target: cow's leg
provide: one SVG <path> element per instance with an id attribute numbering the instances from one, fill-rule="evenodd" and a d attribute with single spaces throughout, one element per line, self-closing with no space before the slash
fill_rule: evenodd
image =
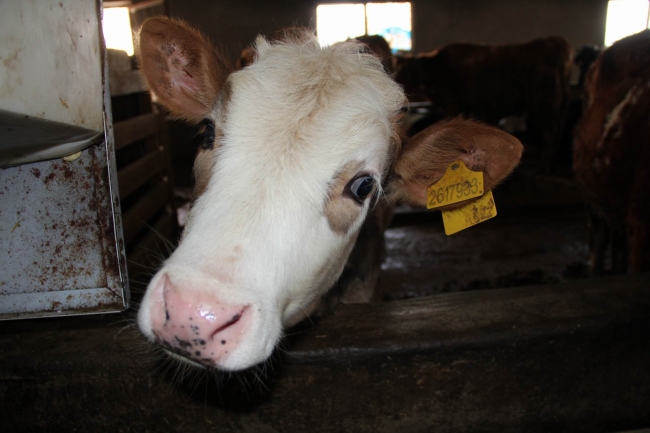
<path id="1" fill-rule="evenodd" d="M 530 143 L 541 157 L 541 162 L 539 170 L 544 173 L 549 173 L 552 169 L 556 145 L 555 140 L 558 128 L 554 119 L 555 116 L 551 107 L 544 106 L 542 110 L 536 109 L 526 113 L 526 119 L 528 132 Z"/>
<path id="2" fill-rule="evenodd" d="M 610 232 L 608 223 L 600 216 L 597 213 L 590 209 L 588 212 L 587 225 L 589 246 L 590 250 L 590 276 L 601 276 L 604 272 L 604 267 L 605 252 L 607 248 Z"/>
<path id="3" fill-rule="evenodd" d="M 527 111 L 527 123 L 529 134 L 542 155 L 542 164 L 541 168 L 544 173 L 550 173 L 554 168 L 557 151 L 560 144 L 569 102 L 569 87 L 560 76 L 554 79 L 550 79 L 540 82 L 540 88 L 536 90 L 544 99 L 531 102 Z"/>
<path id="4" fill-rule="evenodd" d="M 631 272 L 646 272 L 650 271 L 650 233 L 648 233 L 647 221 L 638 221 L 634 228 L 628 230 L 628 234 L 627 238 L 629 247 L 629 265 L 628 270 Z"/>
<path id="5" fill-rule="evenodd" d="M 648 179 L 644 179 L 642 184 L 637 177 L 635 185 L 637 186 L 635 193 L 631 197 L 629 208 L 626 221 L 627 228 L 628 256 L 629 263 L 628 272 L 646 272 L 650 271 L 650 221 L 648 217 L 650 210 L 650 196 L 645 189 L 646 188 Z M 649 176 L 641 176 L 645 178 Z"/>
<path id="6" fill-rule="evenodd" d="M 612 271 L 616 274 L 622 274 L 626 272 L 628 268 L 628 246 L 626 228 L 623 224 L 619 224 L 611 228 L 611 247 Z"/>

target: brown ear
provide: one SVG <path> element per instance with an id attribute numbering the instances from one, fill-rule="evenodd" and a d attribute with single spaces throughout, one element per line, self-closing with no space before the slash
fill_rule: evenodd
<path id="1" fill-rule="evenodd" d="M 495 127 L 485 125 L 478 122 L 458 118 L 437 123 L 414 136 L 403 148 L 394 167 L 393 179 L 388 187 L 390 201 L 404 201 L 413 205 L 426 206 L 428 187 L 438 181 L 452 162 L 460 158 L 470 170 L 483 172 L 485 193 L 490 190 L 516 167 L 522 155 L 523 147 L 516 138 Z"/>
<path id="2" fill-rule="evenodd" d="M 138 51 L 141 72 L 149 88 L 174 115 L 195 122 L 200 121 L 212 107 L 218 94 L 230 71 L 223 59 L 209 42 L 200 33 L 183 22 L 160 17 L 148 19 L 142 26 L 139 34 Z"/>

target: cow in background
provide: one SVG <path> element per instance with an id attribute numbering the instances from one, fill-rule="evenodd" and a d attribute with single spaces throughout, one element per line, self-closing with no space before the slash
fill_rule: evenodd
<path id="1" fill-rule="evenodd" d="M 393 75 L 394 71 L 394 58 L 390 47 L 386 39 L 379 35 L 364 35 L 353 38 L 366 45 L 371 52 L 378 56 L 389 75 Z"/>
<path id="2" fill-rule="evenodd" d="M 591 270 L 593 275 L 601 275 L 605 270 L 605 252 L 611 247 L 611 272 L 618 273 L 628 271 L 635 272 L 650 271 L 650 48 L 650 31 L 646 30 L 617 42 L 601 53 L 589 71 L 586 81 L 587 100 L 584 114 L 576 129 L 573 163 L 577 180 L 582 186 L 589 209 L 588 227 L 591 251 Z"/>
<path id="3" fill-rule="evenodd" d="M 426 207 L 427 187 L 440 179 L 449 165 L 460 158 L 471 170 L 484 172 L 484 191 L 489 191 L 517 165 L 523 146 L 513 137 L 496 128 L 461 119 L 442 122 L 403 144 L 398 121 L 405 97 L 401 88 L 393 81 L 377 58 L 368 54 L 359 42 L 349 41 L 322 48 L 312 33 L 304 31 L 290 33 L 283 39 L 271 42 L 260 36 L 255 43 L 256 62 L 232 74 L 222 57 L 200 33 L 183 23 L 163 18 L 150 18 L 141 27 L 138 49 L 142 73 L 150 89 L 173 115 L 204 126 L 204 141 L 195 163 L 195 201 L 178 247 L 150 282 L 138 313 L 138 323 L 145 336 L 163 346 L 170 354 L 191 364 L 231 371 L 244 369 L 268 359 L 285 330 L 311 312 L 331 288 L 336 286 L 348 262 L 359 269 L 360 290 L 374 289 L 372 279 L 363 280 L 380 266 L 372 247 L 383 243 L 382 215 L 399 201 Z"/>
<path id="4" fill-rule="evenodd" d="M 251 64 L 254 63 L 256 55 L 255 50 L 251 47 L 245 47 L 240 54 L 240 56 L 237 60 L 235 68 L 237 70 L 242 69 Z"/>
<path id="5" fill-rule="evenodd" d="M 525 44 L 483 45 L 464 43 L 450 44 L 429 53 L 402 56 L 396 59 L 396 81 L 403 86 L 410 101 L 431 100 L 434 112 L 440 117 L 454 117 L 460 115 L 481 120 L 497 126 L 500 120 L 512 116 L 525 116 L 527 130 L 532 144 L 539 148 L 544 157 L 544 169 L 550 171 L 556 145 L 560 139 L 570 95 L 569 80 L 572 63 L 572 49 L 564 38 L 558 37 L 547 37 L 533 40 Z"/>

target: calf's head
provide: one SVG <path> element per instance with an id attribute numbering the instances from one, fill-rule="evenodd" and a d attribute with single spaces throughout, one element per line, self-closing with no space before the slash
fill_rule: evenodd
<path id="1" fill-rule="evenodd" d="M 208 42 L 185 24 L 157 17 L 143 24 L 139 45 L 141 68 L 151 90 L 174 115 L 205 125 L 205 142 L 195 162 L 195 201 L 179 246 L 149 284 L 137 319 L 146 337 L 165 346 L 169 351 L 195 363 L 230 371 L 243 369 L 265 360 L 281 337 L 283 328 L 295 322 L 338 279 L 368 212 L 383 189 L 393 197 L 421 205 L 427 202 L 418 189 L 440 177 L 449 163 L 463 157 L 470 168 L 486 171 L 486 188 L 507 174 L 516 164 L 522 149 L 516 140 L 495 129 L 463 121 L 451 121 L 402 148 L 396 123 L 404 98 L 402 90 L 385 73 L 379 60 L 364 52 L 363 46 L 352 41 L 321 49 L 313 35 L 302 33 L 274 43 L 257 38 L 255 63 L 230 75 Z M 491 164 L 494 159 L 507 162 Z"/>

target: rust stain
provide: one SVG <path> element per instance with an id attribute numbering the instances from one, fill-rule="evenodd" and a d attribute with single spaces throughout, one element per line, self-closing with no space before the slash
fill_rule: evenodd
<path id="1" fill-rule="evenodd" d="M 67 105 L 66 101 L 61 98 L 59 98 L 60 101 L 64 108 L 65 107 L 67 109 L 69 108 L 68 103 Z"/>
<path id="2" fill-rule="evenodd" d="M 45 178 L 44 182 L 45 184 L 49 184 L 49 182 L 53 180 L 55 177 L 56 176 L 54 172 L 52 172 Z"/>
<path id="3" fill-rule="evenodd" d="M 13 228 L 12 227 L 11 233 L 13 233 L 16 229 L 17 228 L 20 226 L 20 221 L 17 221 Z"/>

